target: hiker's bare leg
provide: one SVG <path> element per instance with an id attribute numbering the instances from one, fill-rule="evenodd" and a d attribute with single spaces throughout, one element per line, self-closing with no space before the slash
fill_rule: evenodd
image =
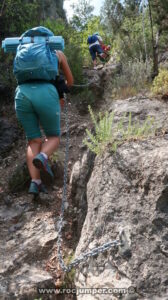
<path id="1" fill-rule="evenodd" d="M 56 136 L 54 137 L 47 137 L 44 143 L 42 144 L 41 151 L 42 152 L 46 154 L 47 154 L 48 158 L 58 147 L 60 142 L 60 138 Z"/>
<path id="2" fill-rule="evenodd" d="M 32 162 L 35 156 L 40 152 L 41 152 L 42 139 L 41 138 L 37 138 L 35 139 L 29 140 L 27 150 L 27 163 L 30 175 L 32 179 L 40 179 L 40 171 L 34 166 Z"/>
<path id="3" fill-rule="evenodd" d="M 93 62 L 94 67 L 96 67 L 96 58 Z"/>

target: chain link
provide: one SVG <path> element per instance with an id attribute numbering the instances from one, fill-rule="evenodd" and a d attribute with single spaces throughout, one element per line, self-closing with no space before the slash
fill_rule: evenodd
<path id="1" fill-rule="evenodd" d="M 73 84 L 73 87 L 87 87 L 91 85 L 91 84 L 95 82 L 93 79 L 92 81 L 84 84 Z"/>
<path id="2" fill-rule="evenodd" d="M 60 266 L 64 272 L 70 272 L 73 267 L 77 267 L 80 263 L 85 262 L 89 257 L 93 257 L 110 249 L 113 247 L 122 245 L 123 244 L 121 240 L 121 239 L 108 242 L 98 247 L 96 247 L 89 251 L 85 253 L 82 253 L 79 257 L 75 259 L 67 266 L 65 264 L 63 259 L 62 250 L 62 235 L 63 221 L 65 206 L 65 202 L 67 202 L 67 182 L 68 168 L 69 148 L 69 122 L 68 109 L 68 105 L 67 100 L 65 94 L 65 111 L 66 139 L 65 157 L 64 166 L 64 179 L 63 192 L 62 199 L 61 212 L 59 218 L 58 225 L 58 229 L 57 250 L 57 254 Z"/>

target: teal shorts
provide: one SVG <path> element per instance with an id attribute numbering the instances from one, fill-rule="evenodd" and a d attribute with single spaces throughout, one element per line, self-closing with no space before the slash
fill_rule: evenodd
<path id="1" fill-rule="evenodd" d="M 25 83 L 20 85 L 16 88 L 15 97 L 15 106 L 16 114 L 17 118 L 22 125 L 26 134 L 27 139 L 29 140 L 41 137 L 40 125 L 43 129 L 46 137 L 55 136 L 60 136 L 60 106 L 59 97 L 56 89 L 53 85 L 49 83 L 44 83 L 34 82 L 32 83 Z"/>

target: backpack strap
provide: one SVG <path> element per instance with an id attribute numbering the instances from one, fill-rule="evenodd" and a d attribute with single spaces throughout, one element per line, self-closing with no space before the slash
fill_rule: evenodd
<path id="1" fill-rule="evenodd" d="M 55 50 L 56 55 L 58 59 L 58 77 L 60 75 L 61 65 L 61 58 L 59 54 L 59 51 L 57 50 Z"/>

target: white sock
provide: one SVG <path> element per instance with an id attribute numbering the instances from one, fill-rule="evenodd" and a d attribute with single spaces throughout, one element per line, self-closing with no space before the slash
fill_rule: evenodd
<path id="1" fill-rule="evenodd" d="M 33 179 L 32 182 L 34 182 L 38 185 L 40 185 L 42 181 L 40 180 L 42 179 Z"/>
<path id="2" fill-rule="evenodd" d="M 39 153 L 43 155 L 45 159 L 48 159 L 48 155 L 42 152 Z"/>

